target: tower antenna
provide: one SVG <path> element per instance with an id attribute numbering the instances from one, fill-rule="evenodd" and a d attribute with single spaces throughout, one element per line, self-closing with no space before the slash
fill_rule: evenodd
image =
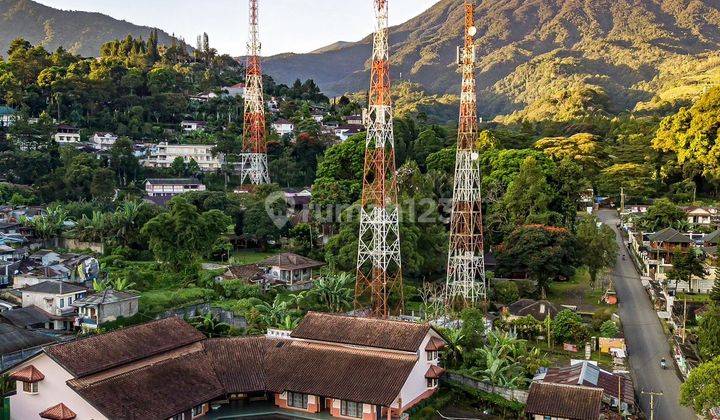
<path id="1" fill-rule="evenodd" d="M 373 0 L 376 16 L 376 30 L 374 37 L 371 65 L 371 79 L 367 110 L 364 115 L 364 120 L 367 127 L 364 167 L 362 199 L 358 248 L 356 288 L 355 293 L 355 306 L 357 310 L 369 300 L 372 317 L 387 318 L 390 314 L 390 296 L 395 291 L 399 299 L 395 308 L 401 312 L 403 308 L 402 271 L 400 248 L 398 196 L 396 174 L 393 126 L 393 113 L 390 92 L 388 28 L 388 0 Z"/>
<path id="2" fill-rule="evenodd" d="M 246 68 L 246 82 L 244 104 L 244 120 L 242 148 L 243 152 L 240 156 L 240 169 L 241 181 L 244 185 L 248 179 L 252 185 L 270 184 L 267 157 L 267 148 L 262 76 L 260 58 L 261 44 L 259 38 L 258 5 L 259 0 L 249 0 L 249 40 L 247 45 L 248 53 Z"/>
<path id="3" fill-rule="evenodd" d="M 465 0 L 464 46 L 459 50 L 458 61 L 462 74 L 462 83 L 453 198 L 452 202 L 451 225 L 447 271 L 446 303 L 451 306 L 456 298 L 462 298 L 465 305 L 474 304 L 480 298 L 484 300 L 486 296 L 486 280 L 484 262 L 484 248 L 481 189 L 481 174 L 478 160 L 479 156 L 476 146 L 479 131 L 477 109 L 477 97 L 475 73 L 476 54 L 474 39 L 477 32 L 475 25 L 475 6 L 473 0 Z"/>

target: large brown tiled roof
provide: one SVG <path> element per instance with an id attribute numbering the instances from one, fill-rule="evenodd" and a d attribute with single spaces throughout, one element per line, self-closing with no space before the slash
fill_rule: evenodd
<path id="1" fill-rule="evenodd" d="M 578 386 L 558 384 L 540 383 L 534 382 L 530 388 L 525 411 L 527 414 L 556 417 L 574 420 L 599 420 L 602 401 L 602 390 L 593 388 Z"/>
<path id="2" fill-rule="evenodd" d="M 622 388 L 623 401 L 634 406 L 634 389 L 632 380 L 628 377 L 606 371 L 588 362 L 582 362 L 570 367 L 554 368 L 550 368 L 541 381 L 548 383 L 578 385 L 590 387 L 600 388 L 609 396 L 617 398 L 619 392 L 619 388 Z"/>
<path id="3" fill-rule="evenodd" d="M 0 354 L 6 354 L 42 345 L 51 343 L 55 341 L 52 337 L 30 330 L 18 327 L 13 325 L 0 322 Z"/>
<path id="4" fill-rule="evenodd" d="M 106 378 L 100 377 L 97 381 L 82 379 L 69 381 L 68 385 L 107 417 L 116 420 L 163 420 L 224 395 L 224 390 L 214 373 L 212 365 L 202 347 L 198 346 L 199 351 L 149 364 L 117 376 Z"/>
<path id="5" fill-rule="evenodd" d="M 242 393 L 266 390 L 266 382 L 265 359 L 268 348 L 273 346 L 277 342 L 261 337 L 235 338 L 211 339 L 204 342 L 204 346 L 218 379 L 228 393 Z"/>
<path id="6" fill-rule="evenodd" d="M 320 267 L 325 265 L 325 263 L 292 253 L 282 253 L 268 258 L 258 263 L 257 265 L 263 267 L 272 267 L 276 266 L 286 270 L 295 269 L 299 269 Z"/>
<path id="7" fill-rule="evenodd" d="M 192 343 L 202 340 L 206 337 L 194 328 L 179 318 L 174 317 L 127 328 L 70 342 L 49 347 L 45 349 L 46 353 L 76 377 L 81 377 L 158 354 Z"/>
<path id="8" fill-rule="evenodd" d="M 267 386 L 269 391 L 278 393 L 287 391 L 317 395 L 339 399 L 388 406 L 396 399 L 415 364 L 418 356 L 400 353 L 362 350 L 335 345 L 297 341 L 280 341 L 269 351 L 266 361 L 268 368 Z"/>
<path id="9" fill-rule="evenodd" d="M 294 338 L 372 347 L 403 351 L 416 352 L 430 329 L 429 324 L 355 317 L 324 314 L 313 312 L 309 312 L 290 336 Z"/>
<path id="10" fill-rule="evenodd" d="M 32 365 L 29 365 L 19 370 L 14 372 L 10 375 L 10 379 L 23 382 L 32 383 L 39 382 L 45 379 L 45 375 Z"/>
<path id="11" fill-rule="evenodd" d="M 70 409 L 62 403 L 61 403 L 51 407 L 39 414 L 41 418 L 53 420 L 72 420 L 76 418 L 76 414 Z"/>

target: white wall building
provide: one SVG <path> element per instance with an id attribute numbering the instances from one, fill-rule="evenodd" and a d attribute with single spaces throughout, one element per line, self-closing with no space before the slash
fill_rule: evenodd
<path id="1" fill-rule="evenodd" d="M 146 192 L 149 197 L 169 197 L 193 191 L 205 191 L 207 187 L 195 178 L 180 178 L 178 179 L 147 179 L 145 186 Z"/>
<path id="2" fill-rule="evenodd" d="M 148 167 L 165 168 L 169 168 L 177 157 L 181 157 L 188 164 L 192 159 L 197 162 L 201 170 L 206 171 L 214 171 L 220 169 L 224 161 L 224 156 L 220 154 L 213 156 L 214 145 L 169 144 L 165 142 L 159 144 L 152 150 L 149 158 L 143 162 Z"/>
<path id="3" fill-rule="evenodd" d="M 181 127 L 184 132 L 189 133 L 189 132 L 202 131 L 206 127 L 207 123 L 203 121 L 182 121 L 181 123 Z"/>
<path id="4" fill-rule="evenodd" d="M 224 87 L 221 89 L 225 92 L 227 92 L 227 96 L 236 97 L 244 97 L 245 95 L 246 90 L 245 85 L 244 83 L 239 83 L 232 86 Z"/>
<path id="5" fill-rule="evenodd" d="M 72 126 L 66 125 L 59 125 L 57 132 L 54 136 L 55 141 L 60 144 L 76 144 L 81 142 L 81 138 L 80 133 L 78 128 Z"/>
<path id="6" fill-rule="evenodd" d="M 95 150 L 100 151 L 109 151 L 118 139 L 118 137 L 112 133 L 104 132 L 98 132 L 94 133 L 90 140 L 92 145 Z"/>
<path id="7" fill-rule="evenodd" d="M 50 315 L 53 324 L 50 329 L 71 329 L 74 316 L 76 309 L 72 304 L 76 300 L 82 299 L 87 294 L 87 288 L 73 284 L 60 281 L 51 281 L 51 280 L 21 289 L 22 295 L 22 307 L 25 308 L 33 306 L 45 312 Z"/>
<path id="8" fill-rule="evenodd" d="M 293 134 L 295 127 L 292 122 L 285 119 L 279 119 L 272 124 L 273 129 L 281 136 L 288 134 Z"/>

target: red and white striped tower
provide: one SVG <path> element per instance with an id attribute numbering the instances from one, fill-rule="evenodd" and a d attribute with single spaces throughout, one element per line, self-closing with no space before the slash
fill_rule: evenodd
<path id="1" fill-rule="evenodd" d="M 371 84 L 369 94 L 369 106 L 365 114 L 367 130 L 359 238 L 355 300 L 356 310 L 369 303 L 372 317 L 387 318 L 390 314 L 390 295 L 396 290 L 398 299 L 396 310 L 402 311 L 403 307 L 399 222 L 399 213 L 393 128 L 393 113 L 390 92 L 388 29 L 388 0 L 374 0 L 377 24 L 373 46 L 371 70 Z"/>
<path id="2" fill-rule="evenodd" d="M 243 152 L 240 157 L 240 168 L 241 180 L 243 184 L 248 180 L 254 185 L 270 183 L 268 168 L 265 117 L 260 56 L 261 44 L 259 38 L 258 7 L 258 0 L 250 0 L 248 52 L 246 71 L 246 83 L 244 103 Z"/>
<path id="3" fill-rule="evenodd" d="M 447 272 L 447 303 L 452 304 L 458 297 L 467 305 L 486 298 L 486 280 L 484 262 L 483 227 L 481 191 L 481 177 L 476 146 L 479 131 L 478 124 L 475 70 L 476 56 L 474 41 L 476 32 L 474 12 L 475 12 L 474 0 L 465 0 L 465 42 L 463 48 L 459 49 L 458 60 L 462 74 L 462 82 L 456 162 Z"/>

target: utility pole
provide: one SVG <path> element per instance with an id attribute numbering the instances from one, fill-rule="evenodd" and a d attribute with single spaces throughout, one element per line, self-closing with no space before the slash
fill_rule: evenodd
<path id="1" fill-rule="evenodd" d="M 650 403 L 650 420 L 654 420 L 654 416 L 655 398 L 657 396 L 663 396 L 664 394 L 662 391 L 658 392 L 649 391 L 647 392 L 643 390 L 642 394 L 646 395 L 650 395 L 651 400 Z"/>
<path id="2" fill-rule="evenodd" d="M 240 156 L 240 162 L 235 164 L 240 166 L 241 184 L 248 180 L 254 185 L 270 183 L 267 158 L 266 121 L 264 106 L 262 75 L 260 59 L 261 44 L 259 39 L 258 0 L 250 0 L 248 55 L 246 69 L 245 105 L 244 110 L 243 145 L 243 152 Z"/>
<path id="3" fill-rule="evenodd" d="M 685 293 L 684 298 L 684 308 L 683 327 L 683 334 L 682 338 L 683 340 L 683 344 L 685 344 L 686 340 L 686 333 L 687 313 L 687 293 Z"/>
<path id="4" fill-rule="evenodd" d="M 357 274 L 355 290 L 355 308 L 360 309 L 369 299 L 371 316 L 379 318 L 386 318 L 390 315 L 389 298 L 393 291 L 400 295 L 396 310 L 402 313 L 403 307 L 402 269 L 400 246 L 398 192 L 397 184 L 393 124 L 393 111 L 390 93 L 389 57 L 388 0 L 373 0 L 376 17 L 376 31 L 374 35 L 371 63 L 371 78 L 367 109 L 363 118 L 367 128 L 367 135 L 365 149 L 362 202 L 360 210 L 360 222 L 357 263 Z"/>
<path id="5" fill-rule="evenodd" d="M 446 305 L 451 308 L 455 299 L 461 297 L 466 306 L 474 304 L 479 299 L 486 300 L 486 287 L 481 188 L 481 176 L 476 145 L 479 131 L 477 109 L 477 93 L 475 73 L 476 57 L 474 38 L 477 32 L 475 25 L 475 7 L 474 0 L 465 0 L 464 47 L 458 49 L 458 61 L 462 74 L 462 87 L 460 99 L 460 106 L 456 160 L 447 269 Z"/>
<path id="6" fill-rule="evenodd" d="M 624 213 L 625 209 L 625 200 L 624 187 L 621 187 L 621 213 Z"/>

